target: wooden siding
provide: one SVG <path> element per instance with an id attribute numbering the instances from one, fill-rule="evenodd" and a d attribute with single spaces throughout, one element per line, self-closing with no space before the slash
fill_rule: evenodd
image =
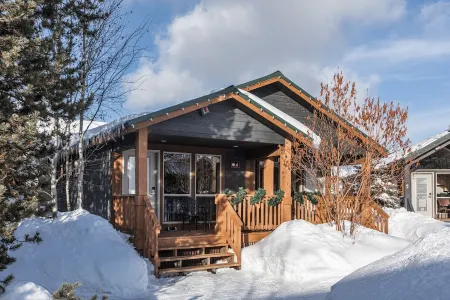
<path id="1" fill-rule="evenodd" d="M 234 100 L 229 100 L 208 106 L 210 113 L 204 116 L 201 115 L 199 110 L 185 114 L 151 126 L 150 129 L 150 134 L 154 134 L 200 138 L 210 138 L 234 141 L 241 141 L 280 144 L 284 143 L 284 137 L 283 137 L 271 129 L 237 108 Z"/>

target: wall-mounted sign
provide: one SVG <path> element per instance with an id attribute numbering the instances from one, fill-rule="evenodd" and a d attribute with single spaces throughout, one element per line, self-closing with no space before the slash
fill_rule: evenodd
<path id="1" fill-rule="evenodd" d="M 238 161 L 232 161 L 230 166 L 232 167 L 230 168 L 236 168 L 234 169 L 240 168 L 240 162 Z"/>

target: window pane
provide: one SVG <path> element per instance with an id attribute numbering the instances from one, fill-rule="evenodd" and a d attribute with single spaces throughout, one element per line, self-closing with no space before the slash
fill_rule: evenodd
<path id="1" fill-rule="evenodd" d="M 206 155 L 196 155 L 196 194 L 215 194 L 219 192 L 220 188 L 220 156 Z"/>
<path id="2" fill-rule="evenodd" d="M 190 194 L 190 154 L 170 153 L 164 153 L 164 194 L 177 194 L 179 195 Z"/>
<path id="3" fill-rule="evenodd" d="M 128 183 L 128 194 L 135 194 L 135 156 L 129 156 L 128 159 L 127 171 Z"/>

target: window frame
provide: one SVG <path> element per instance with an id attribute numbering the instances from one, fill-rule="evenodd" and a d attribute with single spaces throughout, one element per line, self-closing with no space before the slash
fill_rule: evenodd
<path id="1" fill-rule="evenodd" d="M 163 151 L 162 154 L 162 176 L 163 190 L 162 192 L 164 197 L 167 196 L 179 196 L 179 197 L 183 196 L 187 196 L 191 197 L 192 193 L 192 182 L 193 178 L 192 169 L 192 153 L 182 152 Z M 167 194 L 165 191 L 165 163 L 164 154 L 167 154 L 165 153 L 172 154 L 184 154 L 189 156 L 189 193 L 185 194 Z"/>
<path id="2" fill-rule="evenodd" d="M 195 175 L 193 176 L 195 181 L 194 192 L 194 194 L 195 198 L 205 196 L 203 197 L 208 197 L 214 196 L 222 192 L 222 175 L 223 177 L 222 170 L 222 155 L 218 154 L 208 154 L 198 153 L 194 153 L 194 157 L 195 169 L 194 171 Z M 219 157 L 219 179 L 218 177 L 219 183 L 219 190 L 215 193 L 217 194 L 197 194 L 197 181 L 196 183 L 197 177 L 197 168 L 196 164 L 198 155 L 209 156 L 215 156 Z"/>
<path id="3" fill-rule="evenodd" d="M 135 183 L 135 193 L 129 193 L 128 167 L 129 156 L 135 157 L 135 164 L 136 162 L 136 153 L 135 149 L 129 149 L 122 152 L 123 163 L 122 168 L 122 195 L 136 195 L 136 182 Z M 161 181 L 160 176 L 161 169 L 160 168 L 160 161 L 161 157 L 160 150 L 153 150 L 147 149 L 147 169 L 149 172 L 149 159 L 151 153 L 156 153 L 158 162 L 157 168 L 158 176 L 158 184 L 159 186 Z M 147 173 L 147 193 L 150 193 L 150 181 L 149 183 L 150 177 Z M 159 190 L 157 194 L 162 193 Z M 125 190 L 128 193 L 124 193 Z M 136 181 L 136 177 L 135 180 Z"/>

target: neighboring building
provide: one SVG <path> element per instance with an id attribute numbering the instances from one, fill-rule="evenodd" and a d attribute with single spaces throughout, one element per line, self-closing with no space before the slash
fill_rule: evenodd
<path id="1" fill-rule="evenodd" d="M 291 170 L 291 148 L 294 136 L 307 147 L 319 147 L 321 138 L 308 129 L 315 110 L 323 111 L 336 122 L 351 130 L 356 130 L 361 139 L 366 139 L 365 135 L 330 111 L 326 107 L 279 72 L 236 86 L 231 86 L 213 93 L 154 112 L 129 116 L 86 132 L 84 142 L 87 160 L 85 168 L 83 208 L 110 220 L 117 229 L 134 231 L 136 248 L 155 263 L 155 275 L 200 270 L 215 269 L 219 267 L 240 267 L 241 248 L 256 242 L 267 235 L 284 221 L 302 219 L 315 223 L 323 222 L 317 207 L 308 201 L 301 205 L 292 200 L 293 191 L 309 190 L 312 178 L 293 178 Z M 233 207 L 223 196 L 225 190 L 237 191 L 241 187 L 253 194 L 258 188 L 265 188 L 268 197 L 259 205 L 251 205 L 248 199 Z M 366 225 L 381 231 L 387 232 L 387 216 L 375 203 L 368 212 Z M 279 190 L 285 191 L 281 204 L 270 206 L 267 200 Z M 60 180 L 58 198 L 59 207 L 65 207 L 64 181 Z M 76 184 L 71 184 L 71 193 L 75 195 Z M 228 247 L 232 248 L 236 256 L 229 253 Z M 215 264 L 225 259 L 226 264 Z M 202 232 L 190 231 L 202 228 Z"/>
<path id="2" fill-rule="evenodd" d="M 405 207 L 423 215 L 439 219 L 450 220 L 450 129 L 419 143 L 411 147 L 411 152 L 407 155 L 406 160 L 408 163 L 405 168 L 404 199 Z"/>

